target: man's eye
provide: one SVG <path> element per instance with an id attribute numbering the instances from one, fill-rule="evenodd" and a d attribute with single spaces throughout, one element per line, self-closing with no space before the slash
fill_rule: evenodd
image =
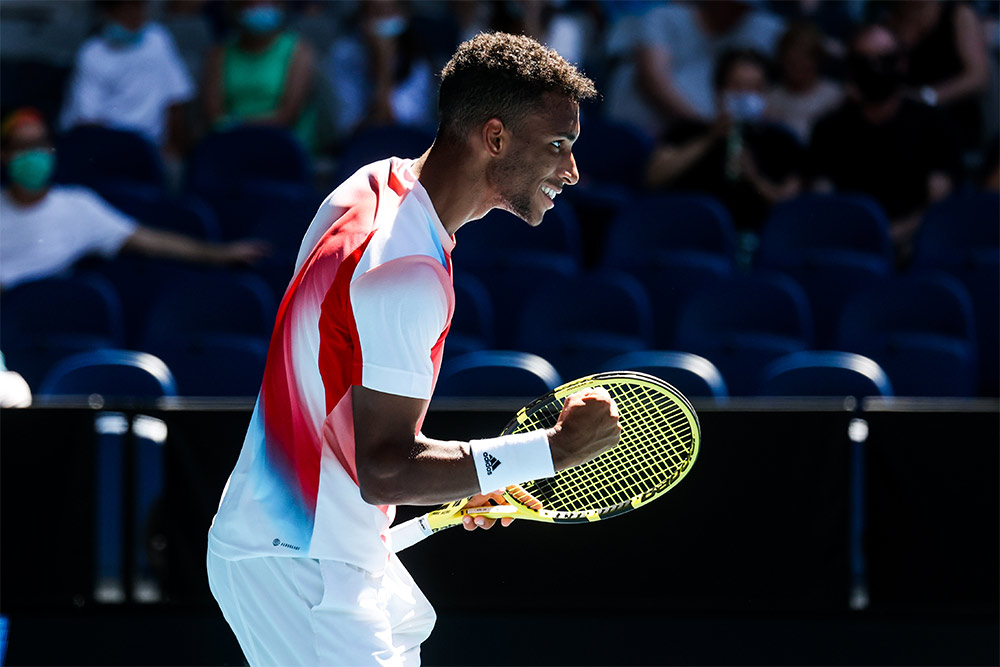
<path id="1" fill-rule="evenodd" d="M 557 140 L 550 143 L 556 148 L 561 148 L 561 146 L 563 142 L 562 140 Z"/>

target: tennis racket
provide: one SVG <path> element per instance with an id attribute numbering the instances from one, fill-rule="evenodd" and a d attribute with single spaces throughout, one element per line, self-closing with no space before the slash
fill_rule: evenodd
<path id="1" fill-rule="evenodd" d="M 464 516 L 473 515 L 495 518 L 511 517 L 553 523 L 587 523 L 610 518 L 642 506 L 663 495 L 683 479 L 694 464 L 699 449 L 700 428 L 697 416 L 689 401 L 673 387 L 658 378 L 638 372 L 609 372 L 590 376 L 567 383 L 536 399 L 519 411 L 503 430 L 503 435 L 550 428 L 556 424 L 565 398 L 579 391 L 601 387 L 607 390 L 617 405 L 621 430 L 619 444 L 586 463 L 560 471 L 553 477 L 530 481 L 506 489 L 503 494 L 508 505 L 473 508 L 465 508 L 469 498 L 446 504 L 438 509 L 394 527 L 390 530 L 393 550 L 398 552 L 439 531 L 461 524 Z"/>

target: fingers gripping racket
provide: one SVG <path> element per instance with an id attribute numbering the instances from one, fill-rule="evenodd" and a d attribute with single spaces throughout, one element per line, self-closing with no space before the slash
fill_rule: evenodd
<path id="1" fill-rule="evenodd" d="M 503 495 L 508 505 L 467 509 L 468 497 L 391 528 L 392 549 L 398 552 L 441 530 L 459 525 L 466 513 L 493 518 L 512 517 L 554 523 L 580 523 L 596 521 L 619 515 L 646 504 L 666 493 L 684 478 L 695 461 L 700 444 L 700 429 L 696 413 L 687 399 L 675 389 L 658 378 L 637 372 L 609 372 L 586 377 L 563 385 L 523 407 L 503 430 L 503 435 L 550 428 L 556 424 L 565 398 L 582 390 L 604 387 L 616 403 L 620 416 L 621 433 L 618 446 L 585 463 L 560 471 L 554 477 L 531 481 L 507 488 Z"/>

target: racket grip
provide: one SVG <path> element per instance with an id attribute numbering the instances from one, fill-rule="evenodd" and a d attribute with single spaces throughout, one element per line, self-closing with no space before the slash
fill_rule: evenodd
<path id="1" fill-rule="evenodd" d="M 409 520 L 391 528 L 390 531 L 391 548 L 395 554 L 421 541 L 432 534 L 433 530 L 428 526 L 426 515 Z"/>

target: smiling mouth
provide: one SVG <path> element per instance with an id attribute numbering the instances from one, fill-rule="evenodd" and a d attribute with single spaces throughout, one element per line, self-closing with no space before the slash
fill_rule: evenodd
<path id="1" fill-rule="evenodd" d="M 553 201 L 559 193 L 559 191 L 545 185 L 541 185 L 541 191 Z"/>

